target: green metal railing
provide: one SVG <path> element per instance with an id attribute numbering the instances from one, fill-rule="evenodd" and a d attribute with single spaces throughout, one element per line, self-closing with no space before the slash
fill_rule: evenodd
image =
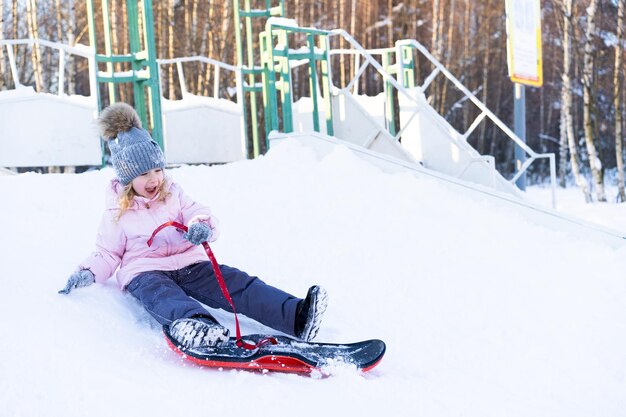
<path id="1" fill-rule="evenodd" d="M 133 89 L 134 106 L 144 126 L 150 127 L 152 136 L 157 143 L 163 148 L 163 130 L 160 100 L 160 86 L 154 34 L 154 21 L 152 9 L 152 0 L 144 0 L 140 2 L 130 0 L 126 1 L 128 17 L 130 49 L 130 53 L 123 55 L 114 54 L 112 49 L 110 15 L 108 4 L 110 0 L 101 0 L 101 7 L 104 47 L 104 54 L 97 54 L 98 27 L 95 20 L 94 5 L 93 0 L 87 0 L 87 6 L 90 42 L 96 52 L 95 59 L 97 64 L 102 63 L 106 64 L 106 71 L 96 71 L 96 79 L 98 86 L 106 83 L 108 94 L 108 100 L 110 104 L 117 101 L 115 85 L 123 83 L 132 83 Z M 131 71 L 115 72 L 115 64 L 130 64 Z M 102 99 L 100 93 L 100 88 L 97 88 L 98 110 L 102 110 Z M 147 104 L 151 105 L 148 120 Z"/>
<path id="2" fill-rule="evenodd" d="M 277 5 L 272 6 L 272 0 L 265 0 L 265 9 L 252 9 L 250 0 L 234 0 L 234 15 L 237 52 L 237 65 L 241 70 L 244 81 L 242 88 L 243 117 L 246 124 L 250 121 L 250 129 L 245 129 L 246 135 L 250 135 L 248 142 L 252 144 L 251 157 L 258 157 L 261 151 L 259 129 L 259 122 L 257 100 L 257 94 L 263 92 L 262 83 L 258 83 L 257 79 L 264 76 L 262 67 L 255 64 L 253 22 L 259 19 L 267 19 L 271 17 L 284 17 L 284 0 L 273 0 Z M 245 52 L 242 32 L 245 27 Z M 265 147 L 267 148 L 267 141 Z"/>
<path id="3" fill-rule="evenodd" d="M 263 71 L 264 108 L 266 118 L 266 134 L 273 130 L 279 130 L 286 133 L 293 132 L 293 101 L 291 73 L 293 61 L 306 62 L 309 78 L 309 87 L 313 104 L 313 127 L 316 132 L 321 132 L 319 120 L 320 110 L 320 103 L 323 107 L 326 120 L 326 134 L 333 135 L 332 105 L 330 75 L 328 31 L 311 28 L 302 28 L 269 21 L 266 26 L 266 30 L 260 34 L 261 60 Z M 298 33 L 306 36 L 306 46 L 290 50 L 289 35 Z M 278 112 L 282 113 L 282 129 L 279 121 Z M 318 89 L 322 93 L 321 104 L 317 93 Z M 317 68 L 320 63 L 320 74 L 318 77 Z"/>

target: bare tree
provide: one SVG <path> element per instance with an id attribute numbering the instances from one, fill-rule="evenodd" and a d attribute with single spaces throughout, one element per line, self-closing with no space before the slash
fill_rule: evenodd
<path id="1" fill-rule="evenodd" d="M 448 17 L 447 25 L 448 29 L 446 37 L 446 53 L 444 61 L 444 66 L 449 68 L 451 65 L 453 55 L 452 50 L 453 42 L 452 44 L 453 36 L 454 25 L 455 19 L 455 10 L 456 0 L 450 0 L 449 12 Z M 439 111 L 442 115 L 445 110 L 445 106 L 447 93 L 448 81 L 446 77 L 443 81 L 441 96 L 441 103 Z"/>
<path id="2" fill-rule="evenodd" d="M 13 39 L 18 39 L 18 0 L 13 0 L 12 5 L 12 17 L 13 29 L 12 33 L 13 35 Z"/>
<path id="3" fill-rule="evenodd" d="M 438 61 L 441 61 L 443 51 L 442 42 L 440 35 L 442 30 L 443 22 L 441 22 L 441 18 L 443 6 L 441 3 L 446 0 L 432 0 L 432 14 L 431 21 L 432 19 L 431 48 L 431 52 Z M 437 98 L 439 91 L 438 84 L 435 79 L 430 86 L 431 92 L 428 98 L 430 105 L 437 106 Z"/>
<path id="4" fill-rule="evenodd" d="M 36 87 L 36 91 L 42 92 L 44 87 L 41 64 L 41 53 L 39 44 L 35 43 L 31 49 L 31 57 L 33 65 Z M 36 0 L 27 0 L 27 8 L 28 30 L 30 39 L 39 40 L 37 16 L 37 7 Z"/>
<path id="5" fill-rule="evenodd" d="M 471 0 L 465 0 L 465 7 L 463 21 L 463 31 L 465 35 L 463 41 L 462 67 L 462 72 L 465 73 L 469 72 L 470 64 L 470 55 L 471 37 L 470 35 L 473 30 L 472 25 Z M 469 126 L 470 106 L 463 106 L 463 128 L 465 129 Z"/>
<path id="6" fill-rule="evenodd" d="M 622 45 L 624 29 L 624 11 L 626 0 L 618 0 L 618 11 L 616 35 L 617 39 L 615 46 L 614 83 L 614 99 L 615 123 L 615 145 L 616 161 L 618 180 L 618 194 L 617 198 L 619 202 L 626 202 L 626 195 L 624 175 L 623 147 L 622 126 L 622 105 L 621 101 L 623 77 L 622 71 L 623 51 Z"/>
<path id="7" fill-rule="evenodd" d="M 175 17 L 174 12 L 175 0 L 170 0 L 167 11 L 168 39 L 168 58 L 173 60 L 174 56 L 174 33 Z M 170 99 L 174 99 L 175 97 L 174 75 L 173 70 L 174 65 L 169 65 L 168 70 L 168 88 L 169 86 L 168 97 Z"/>
<path id="8" fill-rule="evenodd" d="M 573 0 L 562 0 L 563 16 L 564 16 L 563 27 L 563 69 L 562 78 L 561 101 L 562 114 L 561 121 L 565 125 L 560 131 L 567 136 L 567 140 L 561 139 L 562 142 L 567 142 L 570 155 L 570 164 L 576 183 L 583 193 L 586 202 L 591 202 L 591 195 L 585 179 L 580 172 L 572 114 L 572 83 L 571 79 L 573 30 L 572 21 L 572 6 Z"/>
<path id="9" fill-rule="evenodd" d="M 606 201 L 604 186 L 602 161 L 600 159 L 594 142 L 592 112 L 592 93 L 594 73 L 594 36 L 596 32 L 596 26 L 595 22 L 598 0 L 591 0 L 589 7 L 587 9 L 587 22 L 584 52 L 583 83 L 583 122 L 585 141 L 589 159 L 589 163 L 596 190 L 597 199 L 602 202 Z"/>
<path id="10" fill-rule="evenodd" d="M 485 30 L 483 38 L 484 40 L 484 46 L 482 72 L 482 100 L 485 105 L 488 105 L 488 101 L 490 92 L 489 78 L 490 72 L 491 38 L 492 34 L 491 19 L 492 21 L 490 14 L 482 16 L 486 19 L 485 26 Z M 483 122 L 480 126 L 480 131 L 477 146 L 479 153 L 484 154 L 485 150 L 486 129 L 487 125 Z M 488 13 L 490 12 L 491 4 L 491 0 L 488 0 L 486 6 Z"/>
<path id="11" fill-rule="evenodd" d="M 356 6 L 357 0 L 350 0 L 351 7 L 350 26 L 350 32 L 354 37 L 356 34 Z M 354 69 L 355 63 L 355 59 L 351 59 L 350 62 L 350 67 L 349 72 L 351 76 L 355 73 L 356 69 L 355 67 Z"/>
<path id="12" fill-rule="evenodd" d="M 56 34 L 58 43 L 63 41 L 63 32 L 62 25 L 63 27 L 62 21 L 63 23 L 62 12 L 61 4 L 60 0 L 55 0 L 56 22 L 57 34 Z"/>
<path id="13" fill-rule="evenodd" d="M 4 47 L 0 45 L 0 89 L 2 89 L 5 83 L 5 78 L 6 70 L 4 54 Z M 4 1 L 0 0 L 0 41 L 4 40 L 4 20 L 5 16 L 4 9 Z"/>

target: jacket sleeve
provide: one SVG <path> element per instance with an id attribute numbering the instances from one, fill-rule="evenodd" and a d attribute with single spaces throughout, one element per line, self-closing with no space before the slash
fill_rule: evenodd
<path id="1" fill-rule="evenodd" d="M 209 242 L 213 242 L 218 239 L 219 233 L 218 222 L 217 218 L 213 216 L 209 208 L 197 202 L 186 195 L 182 189 L 178 186 L 178 190 L 183 223 L 188 226 L 197 222 L 202 222 L 207 224 L 211 229 L 212 233 Z"/>
<path id="2" fill-rule="evenodd" d="M 126 238 L 121 228 L 114 218 L 111 211 L 107 210 L 103 214 L 98 231 L 96 241 L 96 250 L 81 262 L 78 269 L 88 269 L 94 274 L 96 282 L 102 283 L 108 280 L 116 270 L 120 263 L 125 250 L 126 242 Z"/>

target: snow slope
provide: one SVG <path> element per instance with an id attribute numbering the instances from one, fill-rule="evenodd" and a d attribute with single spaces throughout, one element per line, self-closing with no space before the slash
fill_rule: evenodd
<path id="1" fill-rule="evenodd" d="M 109 169 L 77 175 L 38 175 L 0 176 L 1 317 L 0 416 L 191 416 L 260 414 L 381 416 L 623 416 L 626 405 L 626 248 L 617 249 L 533 224 L 517 212 L 491 206 L 481 199 L 458 195 L 439 182 L 403 174 L 385 174 L 340 146 L 320 160 L 311 149 L 287 140 L 260 159 L 210 167 L 180 167 L 170 172 L 191 196 L 210 205 L 221 222 L 221 238 L 212 246 L 219 261 L 256 274 L 268 282 L 302 297 L 313 282 L 327 287 L 331 301 L 318 341 L 338 342 L 377 337 L 387 341 L 388 353 L 378 368 L 363 377 L 347 367 L 334 369 L 332 378 L 320 379 L 278 374 L 209 370 L 188 364 L 167 348 L 158 326 L 129 295 L 119 292 L 114 281 L 76 291 L 67 297 L 56 294 L 79 261 L 91 251 L 103 204 L 104 186 L 114 173 Z M 244 333 L 269 330 L 244 318 Z M 231 316 L 217 311 L 221 320 L 233 327 Z M 614 215 L 625 217 L 623 204 Z"/>

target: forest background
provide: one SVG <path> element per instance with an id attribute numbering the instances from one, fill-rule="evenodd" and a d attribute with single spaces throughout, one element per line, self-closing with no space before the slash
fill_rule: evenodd
<path id="1" fill-rule="evenodd" d="M 626 100 L 624 50 L 624 11 L 626 0 L 542 0 L 543 87 L 526 87 L 527 143 L 538 152 L 554 152 L 557 156 L 559 182 L 563 186 L 575 182 L 588 201 L 626 201 L 624 186 L 624 104 Z M 344 28 L 366 49 L 391 47 L 397 39 L 415 39 L 427 47 L 440 62 L 509 126 L 513 126 L 513 87 L 507 71 L 505 0 L 313 0 L 285 0 L 285 17 L 295 19 L 300 26 L 328 29 Z M 157 56 L 161 59 L 188 56 L 204 56 L 230 64 L 237 64 L 232 0 L 170 0 L 153 2 Z M 86 1 L 0 0 L 0 40 L 36 38 L 72 45 L 89 43 Z M 29 46 L 14 46 L 21 84 L 31 85 L 38 91 L 55 93 L 59 88 L 54 83 L 58 53 Z M 478 112 L 453 93 L 447 81 L 439 76 L 426 93 L 431 104 L 460 131 L 467 128 Z M 513 173 L 513 147 L 496 127 L 483 122 L 469 141 L 480 153 L 494 155 L 501 171 Z M 129 48 L 125 0 L 110 0 L 113 53 L 126 54 Z M 214 94 L 211 67 L 196 63 L 185 68 L 188 91 L 200 95 Z M 89 95 L 88 78 L 85 73 L 86 61 L 68 60 L 65 89 L 71 94 Z M 165 98 L 176 99 L 181 96 L 176 73 L 173 65 L 162 67 L 162 90 Z M 375 96 L 384 90 L 383 81 L 373 70 L 360 79 L 360 93 Z M 347 60 L 333 67 L 333 81 L 344 87 L 355 71 L 354 62 Z M 15 88 L 9 69 L 6 48 L 0 48 L 0 90 Z M 220 95 L 232 99 L 233 75 L 220 74 Z M 546 181 L 547 169 L 540 166 L 531 170 L 531 182 Z M 120 100 L 130 100 L 132 95 L 130 87 L 118 86 Z M 615 181 L 617 195 L 606 195 L 605 181 Z M 102 23 L 100 3 L 95 0 L 96 22 Z M 333 48 L 348 47 L 342 39 L 335 38 Z M 420 66 L 421 76 L 427 76 L 432 69 Z M 252 8 L 260 8 L 266 1 L 252 1 Z M 296 91 L 296 97 L 305 93 Z"/>

